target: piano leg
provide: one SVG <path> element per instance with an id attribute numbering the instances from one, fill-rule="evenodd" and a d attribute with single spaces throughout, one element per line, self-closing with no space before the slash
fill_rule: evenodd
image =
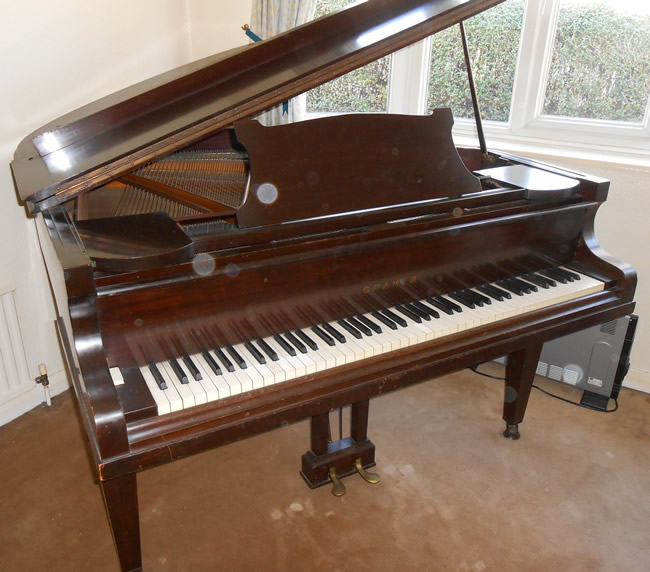
<path id="1" fill-rule="evenodd" d="M 503 417 L 506 423 L 506 428 L 503 434 L 507 439 L 516 440 L 520 438 L 518 426 L 523 420 L 542 348 L 542 343 L 534 343 L 525 348 L 509 354 L 507 359 L 504 402 Z"/>
<path id="2" fill-rule="evenodd" d="M 117 551 L 122 571 L 137 571 L 142 570 L 137 489 L 136 474 L 129 474 L 112 480 L 100 481 L 100 485 L 110 525 Z"/>

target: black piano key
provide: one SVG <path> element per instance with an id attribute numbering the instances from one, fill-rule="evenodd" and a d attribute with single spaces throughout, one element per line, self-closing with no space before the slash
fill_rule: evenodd
<path id="1" fill-rule="evenodd" d="M 555 266 L 552 270 L 566 277 L 570 282 L 579 280 L 580 276 L 579 275 L 564 268 L 556 267 Z"/>
<path id="2" fill-rule="evenodd" d="M 311 326 L 311 328 L 314 333 L 321 338 L 324 342 L 330 346 L 334 346 L 335 342 L 333 338 L 331 337 L 317 325 L 315 325 Z"/>
<path id="3" fill-rule="evenodd" d="M 535 285 L 525 281 L 518 278 L 512 278 L 511 280 L 525 291 L 525 293 L 537 292 L 539 290 L 538 289 Z"/>
<path id="4" fill-rule="evenodd" d="M 406 327 L 408 325 L 406 321 L 402 318 L 390 310 L 388 309 L 384 309 L 379 312 L 397 324 L 402 327 Z"/>
<path id="5" fill-rule="evenodd" d="M 307 353 L 307 347 L 291 332 L 289 331 L 284 334 L 287 340 L 294 346 L 303 354 Z"/>
<path id="6" fill-rule="evenodd" d="M 438 296 L 434 297 L 434 299 L 442 304 L 446 305 L 448 307 L 452 310 L 456 312 L 460 313 L 463 311 L 461 306 L 460 306 L 451 300 L 443 296 Z"/>
<path id="7" fill-rule="evenodd" d="M 451 298 L 471 309 L 475 309 L 475 305 L 473 301 L 462 295 L 458 292 L 454 292 L 446 294 Z"/>
<path id="8" fill-rule="evenodd" d="M 416 306 L 428 314 L 433 318 L 440 318 L 440 314 L 430 306 L 428 306 L 422 302 L 413 302 L 413 305 Z"/>
<path id="9" fill-rule="evenodd" d="M 422 302 L 417 301 L 412 303 L 412 305 L 416 306 L 418 308 L 422 311 L 426 312 L 429 316 L 437 319 L 440 318 L 440 314 L 437 311 L 430 307 L 422 303 Z"/>
<path id="10" fill-rule="evenodd" d="M 534 278 L 541 282 L 545 282 L 548 287 L 556 287 L 558 283 L 554 280 L 548 277 L 542 275 L 535 272 L 536 273 L 531 273 L 527 276 L 535 277 Z"/>
<path id="11" fill-rule="evenodd" d="M 482 307 L 485 303 L 483 297 L 479 294 L 470 289 L 462 289 L 464 290 L 457 291 L 457 293 L 473 303 L 477 306 Z"/>
<path id="12" fill-rule="evenodd" d="M 258 338 L 256 341 L 264 353 L 273 361 L 278 361 L 279 358 L 277 353 L 263 338 Z"/>
<path id="13" fill-rule="evenodd" d="M 340 343 L 345 343 L 346 339 L 344 335 L 331 325 L 325 321 L 321 327 L 330 335 L 334 338 Z"/>
<path id="14" fill-rule="evenodd" d="M 541 276 L 537 275 L 533 273 L 529 273 L 521 276 L 521 278 L 528 282 L 536 285 L 542 288 L 547 289 L 550 287 L 549 280 Z"/>
<path id="15" fill-rule="evenodd" d="M 451 315 L 454 313 L 451 307 L 448 306 L 434 299 L 435 298 L 428 297 L 426 300 L 428 303 L 449 315 Z"/>
<path id="16" fill-rule="evenodd" d="M 511 283 L 509 279 L 504 280 L 499 280 L 496 282 L 498 286 L 511 292 L 517 295 L 522 296 L 524 293 L 522 289 L 515 284 Z"/>
<path id="17" fill-rule="evenodd" d="M 552 269 L 539 270 L 538 273 L 544 276 L 557 281 L 563 284 L 567 284 L 569 280 L 564 276 L 560 274 L 552 271 L 554 270 Z"/>
<path id="18" fill-rule="evenodd" d="M 222 371 L 218 364 L 212 357 L 208 351 L 202 351 L 202 355 L 208 365 L 215 374 L 216 375 L 222 375 Z"/>
<path id="19" fill-rule="evenodd" d="M 249 341 L 244 341 L 244 345 L 254 358 L 259 364 L 265 364 L 266 360 L 263 354 Z"/>
<path id="20" fill-rule="evenodd" d="M 371 313 L 373 317 L 374 317 L 381 322 L 390 328 L 390 329 L 395 330 L 397 329 L 397 324 L 391 320 L 387 317 L 376 311 L 372 311 Z"/>
<path id="21" fill-rule="evenodd" d="M 182 358 L 187 368 L 190 372 L 194 379 L 198 381 L 202 379 L 201 373 L 200 372 L 194 363 L 188 355 L 184 355 Z"/>
<path id="22" fill-rule="evenodd" d="M 314 351 L 318 351 L 318 346 L 316 342 L 305 332 L 300 329 L 296 329 L 295 334 L 308 346 Z"/>
<path id="23" fill-rule="evenodd" d="M 402 305 L 426 321 L 430 321 L 431 317 L 426 310 L 423 310 L 415 305 L 414 303 L 406 303 Z"/>
<path id="24" fill-rule="evenodd" d="M 188 384 L 189 381 L 184 371 L 181 367 L 176 358 L 170 358 L 168 361 L 173 371 L 179 380 L 183 384 Z"/>
<path id="25" fill-rule="evenodd" d="M 291 356 L 296 356 L 296 351 L 283 337 L 276 333 L 273 337 L 276 342 Z"/>
<path id="26" fill-rule="evenodd" d="M 226 346 L 226 350 L 238 366 L 242 369 L 247 369 L 247 363 L 237 351 L 233 346 Z"/>
<path id="27" fill-rule="evenodd" d="M 162 376 L 155 363 L 151 361 L 148 365 L 149 369 L 153 376 L 156 382 L 161 390 L 166 390 L 167 386 L 166 382 Z"/>
<path id="28" fill-rule="evenodd" d="M 403 305 L 398 305 L 396 306 L 395 307 L 395 311 L 396 310 L 417 323 L 421 323 L 423 321 L 422 320 L 419 315 L 418 315 Z"/>
<path id="29" fill-rule="evenodd" d="M 363 315 L 359 314 L 356 318 L 360 323 L 366 326 L 376 333 L 382 333 L 382 327 L 377 324 Z"/>
<path id="30" fill-rule="evenodd" d="M 234 372 L 235 370 L 234 366 L 229 359 L 220 348 L 215 348 L 213 351 L 218 358 L 221 362 L 228 372 Z"/>
<path id="31" fill-rule="evenodd" d="M 354 317 L 348 317 L 347 320 L 350 324 L 365 335 L 368 336 L 372 336 L 372 329 L 358 319 Z"/>
<path id="32" fill-rule="evenodd" d="M 498 301 L 503 301 L 504 298 L 511 298 L 510 293 L 490 285 L 486 284 L 476 286 L 477 290 L 490 297 Z"/>
<path id="33" fill-rule="evenodd" d="M 478 292 L 474 289 L 470 290 L 469 290 L 473 295 L 477 297 L 477 300 L 479 300 L 485 305 L 490 305 L 492 302 L 490 298 L 490 297 L 483 295 L 482 293 Z"/>
<path id="34" fill-rule="evenodd" d="M 360 331 L 359 331 L 350 324 L 348 323 L 343 319 L 336 320 L 339 325 L 355 337 L 355 338 L 360 339 L 362 338 L 362 335 Z"/>

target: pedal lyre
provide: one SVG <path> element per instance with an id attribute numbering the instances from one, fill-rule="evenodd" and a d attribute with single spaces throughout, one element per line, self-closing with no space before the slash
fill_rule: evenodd
<path id="1" fill-rule="evenodd" d="M 343 496 L 346 492 L 346 488 L 341 479 L 337 476 L 336 471 L 334 467 L 330 467 L 328 471 L 329 478 L 333 484 L 332 493 L 333 495 L 338 497 Z"/>
<path id="2" fill-rule="evenodd" d="M 381 481 L 381 477 L 376 473 L 366 471 L 364 468 L 360 457 L 355 459 L 354 465 L 356 470 L 363 479 L 367 482 L 371 484 L 376 484 Z"/>

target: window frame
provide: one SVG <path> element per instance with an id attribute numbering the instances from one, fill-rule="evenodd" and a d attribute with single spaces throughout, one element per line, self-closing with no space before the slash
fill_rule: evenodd
<path id="1" fill-rule="evenodd" d="M 552 58 L 555 35 L 560 9 L 560 0 L 526 0 L 520 45 L 516 66 L 509 122 L 484 121 L 485 136 L 490 148 L 507 151 L 559 155 L 635 165 L 650 166 L 650 96 L 647 101 L 643 120 L 639 123 L 564 117 L 545 115 L 543 109 L 547 78 Z M 427 38 L 392 55 L 388 89 L 388 113 L 423 114 L 426 110 L 431 41 Z M 456 118 L 453 134 L 457 143 L 476 145 L 476 127 L 473 120 Z M 330 114 L 306 113 L 307 119 Z"/>

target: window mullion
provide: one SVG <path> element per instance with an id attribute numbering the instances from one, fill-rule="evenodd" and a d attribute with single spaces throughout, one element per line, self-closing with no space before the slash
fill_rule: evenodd
<path id="1" fill-rule="evenodd" d="M 428 63 L 430 48 L 430 40 L 426 39 L 397 52 L 392 55 L 389 87 L 388 108 L 389 113 L 414 114 L 423 113 L 426 108 L 426 89 L 428 82 Z"/>
<path id="2" fill-rule="evenodd" d="M 521 45 L 519 53 L 515 78 L 511 111 L 511 129 L 514 134 L 528 126 L 538 117 L 542 108 L 547 74 L 552 54 L 553 40 L 559 6 L 559 0 L 528 0 L 523 24 Z"/>

